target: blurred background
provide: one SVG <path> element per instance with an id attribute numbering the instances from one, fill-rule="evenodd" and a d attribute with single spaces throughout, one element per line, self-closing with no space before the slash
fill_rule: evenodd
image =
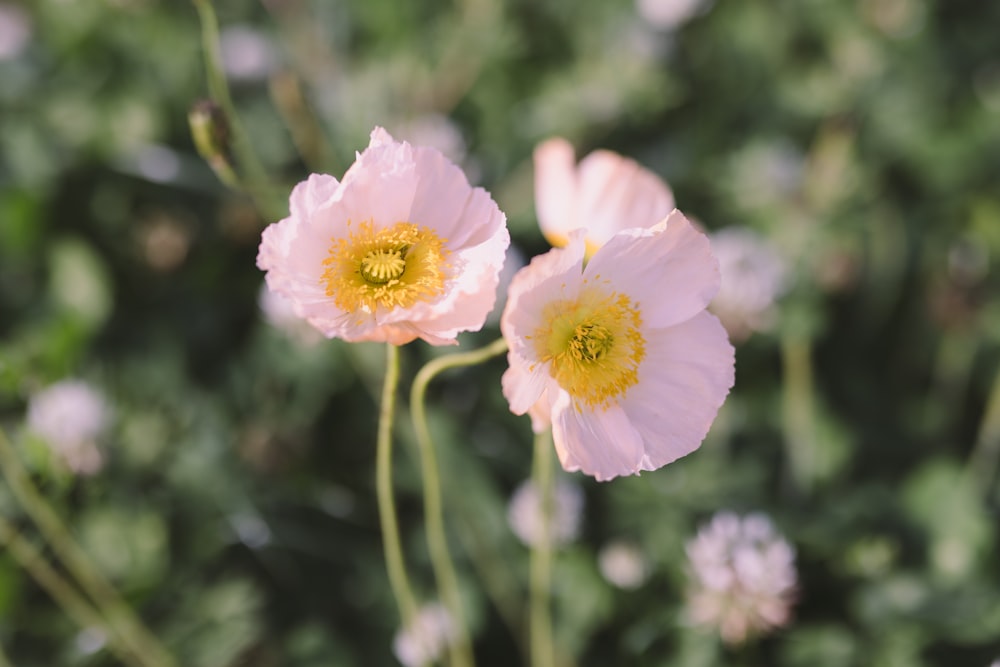
<path id="1" fill-rule="evenodd" d="M 383 564 L 374 493 L 374 445 L 382 346 L 320 340 L 264 294 L 255 258 L 262 227 L 286 214 L 289 188 L 314 170 L 341 176 L 376 124 L 413 143 L 437 146 L 491 193 L 508 216 L 514 249 L 510 268 L 547 249 L 535 219 L 531 153 L 540 140 L 563 135 L 583 154 L 604 147 L 633 158 L 668 181 L 680 208 L 713 235 L 727 281 L 715 307 L 737 345 L 737 383 L 701 450 L 661 470 L 604 484 L 578 474 L 561 476 L 571 499 L 554 571 L 556 633 L 564 665 L 984 666 L 1000 657 L 1000 495 L 996 473 L 1000 433 L 1000 4 L 963 0 L 422 0 L 218 0 L 222 62 L 240 120 L 261 163 L 252 198 L 224 186 L 191 142 L 187 111 L 208 95 L 198 14 L 193 3 L 159 0 L 3 0 L 0 4 L 0 424 L 43 496 L 69 525 L 93 562 L 185 667 L 391 665 L 398 620 Z M 511 416 L 499 389 L 503 358 L 442 377 L 431 389 L 431 418 L 444 469 L 446 513 L 481 666 L 527 664 L 524 620 L 528 554 L 511 497 L 531 472 L 531 438 L 528 420 Z M 736 643 L 692 619 L 688 600 L 697 579 L 685 545 L 719 512 L 762 513 L 795 551 L 796 594 L 785 626 Z M 120 665 L 103 632 L 75 621 L 27 571 L 6 531 L 0 554 L 0 645 L 10 665 Z M 398 430 L 397 495 L 410 573 L 423 600 L 435 595 L 423 534 L 418 466 L 407 420 Z M 86 442 L 64 441 L 43 415 L 45 390 L 68 379 L 94 430 Z M 0 489 L 1 516 L 59 572 L 56 558 L 6 483 Z M 437 351 L 417 342 L 404 348 L 404 383 Z M 461 342 L 469 350 L 499 336 L 495 320 Z"/>

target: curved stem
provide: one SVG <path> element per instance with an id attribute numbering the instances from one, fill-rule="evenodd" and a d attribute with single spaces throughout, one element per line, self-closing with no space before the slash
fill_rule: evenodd
<path id="1" fill-rule="evenodd" d="M 152 633 L 93 563 L 71 535 L 67 527 L 48 503 L 34 486 L 5 434 L 0 429 L 0 468 L 16 498 L 35 523 L 60 560 L 109 621 L 120 633 L 122 638 L 141 659 L 144 664 L 160 667 L 175 667 L 176 663 L 172 656 Z"/>
<path id="2" fill-rule="evenodd" d="M 507 348 L 505 340 L 501 338 L 489 345 L 474 351 L 440 357 L 429 362 L 418 372 L 411 389 L 411 413 L 420 454 L 423 480 L 426 534 L 431 558 L 442 601 L 448 607 L 456 626 L 456 641 L 449 646 L 451 664 L 456 667 L 469 667 L 475 664 L 464 616 L 456 573 L 449 549 L 444 526 L 441 483 L 434 445 L 427 421 L 425 405 L 426 390 L 431 380 L 446 369 L 477 364 L 504 352 Z"/>
<path id="3" fill-rule="evenodd" d="M 390 583 L 402 620 L 403 627 L 408 627 L 416 616 L 417 606 L 405 569 L 393 496 L 392 475 L 392 432 L 396 392 L 399 376 L 399 352 L 397 346 L 386 343 L 386 368 L 379 415 L 376 456 L 376 488 L 386 565 Z"/>
<path id="4" fill-rule="evenodd" d="M 783 386 L 784 422 L 786 454 L 797 491 L 809 493 L 815 480 L 816 434 L 813 374 L 811 345 L 807 338 L 785 336 L 781 340 L 781 350 L 784 382 Z"/>
<path id="5" fill-rule="evenodd" d="M 221 59 L 218 21 L 211 0 L 192 0 L 198 13 L 202 31 L 202 42 L 208 87 L 211 97 L 220 107 L 227 123 L 233 139 L 232 146 L 240 167 L 246 178 L 240 181 L 233 172 L 229 177 L 236 178 L 240 188 L 251 197 L 260 214 L 272 220 L 284 217 L 286 211 L 283 203 L 279 206 L 275 200 L 264 166 L 260 161 L 238 116 L 228 88 Z"/>
<path id="6" fill-rule="evenodd" d="M 553 512 L 553 474 L 551 432 L 547 431 L 534 436 L 533 479 L 539 496 L 540 512 L 540 535 L 537 543 L 532 547 L 530 561 L 530 627 L 531 663 L 533 667 L 554 667 L 555 661 L 551 606 L 552 545 L 551 534 L 551 520 Z"/>
<path id="7" fill-rule="evenodd" d="M 134 667 L 142 667 L 144 663 L 133 654 L 106 620 L 79 592 L 45 561 L 36 547 L 5 519 L 0 516 L 0 543 L 41 588 L 45 589 L 67 615 L 82 628 L 98 628 L 106 633 L 109 647 L 121 661 Z M 0 659 L 0 666 L 13 664 L 8 660 Z"/>

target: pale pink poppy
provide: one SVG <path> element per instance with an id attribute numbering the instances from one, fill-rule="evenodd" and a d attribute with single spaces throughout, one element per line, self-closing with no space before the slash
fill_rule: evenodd
<path id="1" fill-rule="evenodd" d="M 509 240 L 505 217 L 485 189 L 471 187 L 461 170 L 437 150 L 395 141 L 383 128 L 374 129 L 369 146 L 358 157 L 340 182 L 331 175 L 314 174 L 294 188 L 290 200 L 290 216 L 265 228 L 256 263 L 266 273 L 267 286 L 290 300 L 297 315 L 304 318 L 328 337 L 336 337 L 351 341 L 383 341 L 399 345 L 420 338 L 433 345 L 455 344 L 458 332 L 479 330 L 495 304 L 498 276 Z"/>
<path id="2" fill-rule="evenodd" d="M 720 276 L 707 239 L 677 210 L 653 227 L 626 230 L 612 237 L 584 267 L 584 231 L 573 232 L 568 248 L 552 250 L 536 258 L 512 280 L 500 327 L 509 347 L 509 368 L 503 377 L 503 390 L 514 414 L 530 413 L 536 432 L 551 426 L 558 456 L 566 471 L 581 471 L 601 481 L 658 468 L 698 449 L 734 381 L 734 351 L 719 320 L 704 310 L 719 288 Z"/>
<path id="3" fill-rule="evenodd" d="M 598 150 L 589 154 L 576 165 L 574 148 L 566 139 L 552 138 L 538 145 L 534 152 L 536 212 L 543 235 L 553 246 L 562 247 L 568 243 L 570 231 L 580 228 L 586 229 L 586 255 L 590 256 L 616 233 L 627 228 L 651 226 L 669 214 L 676 204 L 672 192 L 659 176 L 630 159 L 608 150 Z"/>

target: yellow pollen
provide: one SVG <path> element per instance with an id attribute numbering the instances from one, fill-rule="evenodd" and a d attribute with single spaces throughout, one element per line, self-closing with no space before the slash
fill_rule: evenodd
<path id="1" fill-rule="evenodd" d="M 420 302 L 429 302 L 443 293 L 450 266 L 447 261 L 449 251 L 444 246 L 446 240 L 441 238 L 431 229 L 408 222 L 398 222 L 388 228 L 376 230 L 371 219 L 356 225 L 349 222 L 347 236 L 332 239 L 321 278 L 325 293 L 333 299 L 338 307 L 349 313 L 373 313 L 380 307 L 385 309 L 408 308 Z"/>
<path id="2" fill-rule="evenodd" d="M 542 317 L 544 324 L 530 335 L 540 361 L 549 363 L 552 377 L 575 399 L 591 408 L 607 406 L 638 382 L 638 369 L 645 355 L 645 341 L 641 331 L 642 321 L 638 306 L 626 296 L 599 286 L 589 285 L 583 288 L 576 299 L 551 302 L 545 307 Z"/>

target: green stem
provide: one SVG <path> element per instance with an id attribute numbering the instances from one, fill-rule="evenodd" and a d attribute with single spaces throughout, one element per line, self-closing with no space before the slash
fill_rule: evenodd
<path id="1" fill-rule="evenodd" d="M 810 492 L 814 479 L 816 437 L 813 374 L 810 342 L 802 337 L 783 336 L 781 342 L 781 349 L 784 379 L 783 386 L 784 422 L 786 454 L 797 490 Z"/>
<path id="2" fill-rule="evenodd" d="M 79 592 L 45 561 L 35 546 L 18 532 L 16 528 L 5 519 L 0 516 L 0 542 L 18 563 L 56 602 L 73 621 L 82 628 L 100 628 L 108 638 L 109 647 L 121 661 L 134 667 L 142 667 L 143 663 L 121 641 L 120 637 L 101 615 Z M 10 662 L 0 650 L 0 667 L 9 666 Z"/>
<path id="3" fill-rule="evenodd" d="M 409 627 L 417 613 L 416 601 L 406 574 L 393 496 L 392 475 L 392 432 L 396 393 L 399 376 L 399 352 L 397 346 L 386 343 L 386 367 L 379 416 L 376 457 L 376 488 L 386 565 L 390 583 L 404 627 Z"/>
<path id="4" fill-rule="evenodd" d="M 35 523 L 62 563 L 129 646 L 141 659 L 143 663 L 152 667 L 176 667 L 176 662 L 167 650 L 146 627 L 131 608 L 101 573 L 74 539 L 63 522 L 34 486 L 5 434 L 0 429 L 0 467 L 14 495 Z"/>
<path id="5" fill-rule="evenodd" d="M 968 460 L 968 472 L 980 493 L 984 495 L 988 493 L 996 473 L 998 462 L 1000 458 L 1000 367 L 993 381 L 985 410 L 978 431 L 975 444 Z"/>
<path id="6" fill-rule="evenodd" d="M 235 173 L 230 175 L 240 183 L 240 188 L 252 198 L 260 214 L 272 220 L 284 217 L 286 210 L 283 202 L 278 202 L 270 185 L 266 170 L 259 159 L 239 118 L 232 100 L 222 64 L 218 21 L 211 0 L 192 0 L 198 13 L 202 31 L 202 42 L 208 87 L 211 97 L 221 108 L 232 136 L 232 148 L 240 167 L 246 178 L 242 182 Z"/>
<path id="7" fill-rule="evenodd" d="M 432 564 L 442 600 L 449 609 L 456 626 L 456 641 L 449 646 L 451 664 L 455 667 L 469 667 L 475 663 L 465 622 L 457 578 L 448 545 L 444 526 L 441 484 L 434 444 L 427 421 L 425 403 L 426 390 L 431 380 L 446 369 L 474 365 L 485 361 L 506 351 L 507 347 L 505 340 L 501 338 L 489 345 L 470 352 L 439 357 L 429 362 L 418 372 L 411 389 L 411 413 L 420 454 L 423 480 L 426 534 Z"/>
<path id="8" fill-rule="evenodd" d="M 553 476 L 551 431 L 535 435 L 534 448 L 533 475 L 541 509 L 539 539 L 532 548 L 530 559 L 530 636 L 532 667 L 554 667 L 555 661 L 551 606 L 552 544 L 550 528 L 554 501 L 553 494 Z"/>

